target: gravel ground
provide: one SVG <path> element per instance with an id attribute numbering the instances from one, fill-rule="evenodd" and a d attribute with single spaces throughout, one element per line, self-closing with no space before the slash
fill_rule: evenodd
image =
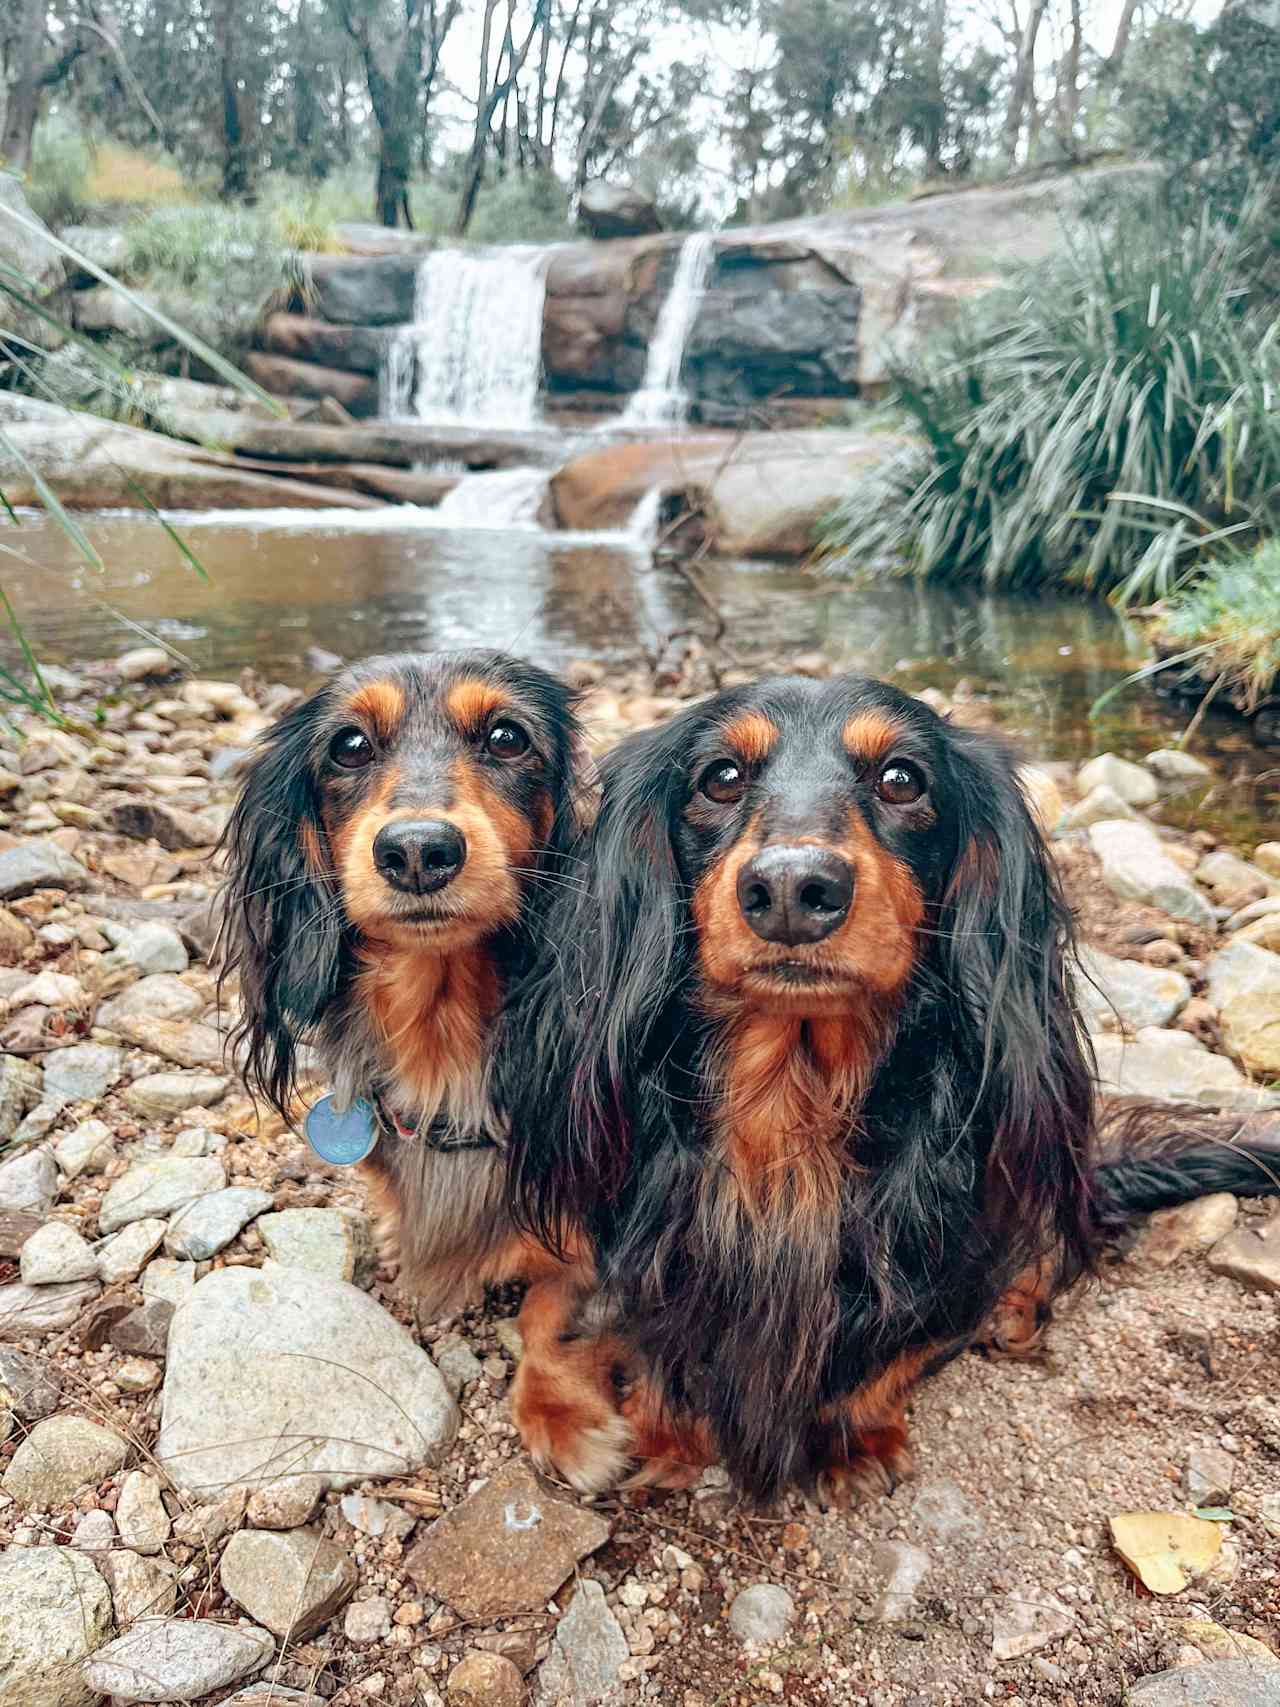
<path id="1" fill-rule="evenodd" d="M 737 1507 L 716 1470 L 688 1494 L 561 1497 L 606 1519 L 610 1538 L 566 1563 L 554 1596 L 515 1616 L 469 1616 L 434 1593 L 415 1552 L 441 1512 L 455 1509 L 520 1452 L 505 1403 L 518 1352 L 516 1292 L 501 1292 L 450 1321 L 420 1322 L 385 1267 L 371 1276 L 369 1291 L 436 1359 L 460 1394 L 458 1434 L 438 1467 L 356 1485 L 401 1514 L 395 1532 L 371 1537 L 353 1525 L 338 1490 L 291 1520 L 334 1543 L 355 1571 L 350 1599 L 305 1636 L 280 1641 L 252 1699 L 266 1701 L 265 1682 L 338 1704 L 569 1703 L 586 1707 L 596 1664 L 614 1702 L 710 1707 L 866 1702 L 878 1707 L 1122 1704 L 1133 1681 L 1176 1664 L 1213 1662 L 1232 1650 L 1226 1632 L 1280 1648 L 1280 1335 L 1275 1296 L 1213 1271 L 1201 1250 L 1160 1267 L 1146 1233 L 1060 1309 L 1039 1356 L 1023 1363 L 961 1356 L 917 1393 L 911 1412 L 915 1475 L 849 1514 L 824 1513 L 797 1495 L 767 1514 Z M 85 1171 L 59 1175 L 51 1205 L 1 1215 L 0 1286 L 18 1281 L 17 1248 L 34 1225 L 53 1218 L 100 1248 L 103 1198 L 136 1162 L 170 1155 L 179 1132 L 212 1135 L 177 1147 L 214 1151 L 230 1185 L 260 1188 L 275 1209 L 365 1209 L 358 1180 L 318 1165 L 297 1139 L 228 1084 L 164 1116 L 140 1111 L 138 1082 L 158 1072 L 206 1073 L 200 1028 L 222 1026 L 196 920 L 211 885 L 207 848 L 119 803 L 160 805 L 199 818 L 206 843 L 225 815 L 234 756 L 286 691 L 225 686 L 125 683 L 106 666 L 85 673 L 81 706 L 101 702 L 106 720 L 33 770 L 30 742 L 0 756 L 0 859 L 40 837 L 82 863 L 89 883 L 12 896 L 0 911 L 1 1048 L 50 1072 L 50 1051 L 87 1039 L 123 1049 L 116 1083 L 51 1111 L 48 1083 L 19 1135 L 53 1147 L 94 1118 L 105 1128 Z M 56 1412 L 94 1418 L 123 1439 L 176 1525 L 149 1561 L 171 1571 L 174 1620 L 243 1621 L 219 1574 L 223 1537 L 209 1542 L 154 1455 L 162 1410 L 161 1357 L 125 1353 L 103 1336 L 143 1295 L 136 1277 L 92 1290 L 67 1324 L 0 1345 L 35 1359 L 63 1383 Z M 1189 1511 L 1188 1456 L 1210 1448 L 1227 1455 L 1225 1542 L 1211 1571 L 1176 1596 L 1152 1596 L 1110 1546 L 1108 1518 L 1125 1510 Z M 1107 893 L 1080 834 L 1058 845 L 1087 937 L 1116 956 L 1182 969 L 1197 994 L 1185 1028 L 1220 1049 L 1218 1018 L 1203 1002 L 1205 963 L 1216 933 Z M 181 928 L 191 959 L 173 978 L 192 996 L 161 1050 L 102 1025 L 101 1003 L 139 985 L 138 970 L 108 939 L 106 912 L 142 900 Z M 125 1470 L 112 1469 L 48 1505 L 0 1495 L 0 1551 L 68 1544 L 89 1512 L 112 1514 L 121 1532 Z M 597 746 L 669 710 L 697 682 L 631 679 L 588 702 Z M 205 1263 L 182 1265 L 186 1284 L 215 1269 L 262 1263 L 264 1234 L 253 1221 Z M 22 1695 L 5 1669 L 5 1620 L 24 1616 L 0 1586 L 0 1707 L 50 1707 L 81 1692 Z M 1 1468 L 38 1424 L 0 1360 L 0 1394 L 15 1400 Z M 775 1584 L 759 1614 L 774 1642 L 744 1644 L 748 1606 L 740 1590 Z M 505 1538 L 477 1524 L 468 1556 L 477 1575 L 501 1554 Z M 26 995 L 18 975 L 44 971 L 75 982 Z M 106 1525 L 102 1549 L 136 1560 L 142 1551 Z M 132 1623 L 117 1563 L 112 1580 L 117 1630 Z M 1259 1672 L 1256 1698 L 1280 1701 L 1280 1673 Z M 1238 1226 L 1265 1225 L 1271 1207 L 1244 1201 Z M 215 1703 L 248 1686 L 244 1677 L 204 1692 Z M 1180 839 L 1184 867 L 1207 850 Z"/>

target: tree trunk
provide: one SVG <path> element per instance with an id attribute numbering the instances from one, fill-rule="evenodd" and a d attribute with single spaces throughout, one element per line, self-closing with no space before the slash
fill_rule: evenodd
<path id="1" fill-rule="evenodd" d="M 1074 158 L 1077 146 L 1076 129 L 1079 113 L 1080 90 L 1079 85 L 1082 55 L 1082 15 L 1081 0 L 1071 0 L 1071 34 L 1061 78 L 1060 111 L 1060 142 L 1064 153 L 1069 158 Z"/>
<path id="2" fill-rule="evenodd" d="M 492 22 L 499 0 L 485 0 L 480 61 L 480 70 L 475 127 L 454 225 L 454 235 L 464 236 L 472 217 L 483 177 L 492 121 L 499 106 L 507 97 L 519 77 L 541 23 L 546 0 L 536 0 L 530 30 L 519 50 L 514 44 L 511 27 L 514 6 L 509 2 L 507 26 L 495 69 L 493 85 L 489 84 L 489 55 L 492 39 Z M 502 74 L 505 59 L 506 73 Z"/>
<path id="3" fill-rule="evenodd" d="M 925 139 L 925 179 L 936 179 L 943 172 L 942 143 L 945 127 L 945 106 L 943 85 L 947 0 L 934 0 L 930 7 L 927 50 L 929 87 L 932 109 L 927 119 Z"/>
<path id="4" fill-rule="evenodd" d="M 46 36 L 44 0 L 17 0 L 20 9 L 12 39 L 15 45 L 13 68 L 7 84 L 3 129 L 0 133 L 0 161 L 12 171 L 23 173 L 30 167 L 33 133 L 39 113 L 42 90 L 41 68 Z"/>
<path id="5" fill-rule="evenodd" d="M 235 13 L 235 0 L 222 0 L 215 21 L 215 26 L 221 85 L 223 137 L 222 195 L 229 199 L 243 198 L 248 192 L 252 181 L 251 139 L 252 121 L 245 96 L 240 87 L 239 60 Z"/>
<path id="6" fill-rule="evenodd" d="M 1106 78 L 1117 79 L 1123 70 L 1139 0 L 1124 0 L 1111 51 L 1101 69 Z"/>
<path id="7" fill-rule="evenodd" d="M 1015 167 L 1024 113 L 1030 103 L 1033 92 L 1036 41 L 1047 7 L 1047 0 L 1030 0 L 1030 9 L 1021 39 L 1003 131 L 1003 152 L 1006 171 Z"/>

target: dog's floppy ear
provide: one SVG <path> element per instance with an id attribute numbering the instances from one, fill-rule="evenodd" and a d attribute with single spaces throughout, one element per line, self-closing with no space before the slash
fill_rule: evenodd
<path id="1" fill-rule="evenodd" d="M 517 1217 L 554 1244 L 617 1190 L 625 1171 L 635 1117 L 645 1098 L 661 1094 L 651 1077 L 656 1054 L 663 1051 L 659 1024 L 679 981 L 684 935 L 685 901 L 670 831 L 673 778 L 679 777 L 678 734 L 670 724 L 626 739 L 604 762 L 600 808 L 594 827 L 581 839 L 574 881 L 554 905 L 546 926 L 549 948 L 539 972 L 519 998 L 516 1029 L 526 1095 L 523 1106 L 512 1105 L 511 1177 Z"/>
<path id="2" fill-rule="evenodd" d="M 221 843 L 228 869 L 219 939 L 222 979 L 238 971 L 242 1013 L 232 1033 L 232 1048 L 242 1052 L 245 1080 L 284 1114 L 294 1087 L 299 1042 L 336 995 L 340 975 L 343 921 L 317 808 L 311 749 L 316 716 L 324 701 L 323 691 L 284 716 L 266 735 L 252 763 Z"/>
<path id="3" fill-rule="evenodd" d="M 1068 1270 L 1087 1265 L 1090 1249 L 1087 1180 L 1093 1125 L 1093 1074 L 1072 998 L 1067 967 L 1073 926 L 1042 838 L 1018 783 L 1011 754 L 993 737 L 957 729 L 949 733 L 959 792 L 959 855 L 943 903 L 940 924 L 944 970 L 957 1019 L 959 1045 L 978 1089 L 967 1121 L 985 1153 L 987 1212 L 1002 1227 L 1058 1244 Z"/>

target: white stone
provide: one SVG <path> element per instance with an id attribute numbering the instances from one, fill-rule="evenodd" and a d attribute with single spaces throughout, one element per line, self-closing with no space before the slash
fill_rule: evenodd
<path id="1" fill-rule="evenodd" d="M 94 1043 L 82 1043 L 49 1051 L 44 1058 L 44 1095 L 46 1099 L 94 1102 L 101 1098 L 121 1076 L 124 1070 L 124 1055 L 121 1049 Z"/>
<path id="2" fill-rule="evenodd" d="M 115 1517 L 118 1530 L 123 1544 L 134 1551 L 146 1555 L 158 1553 L 169 1538 L 171 1523 L 163 1502 L 159 1485 L 155 1478 L 140 1470 L 132 1472 L 125 1477 L 119 1493 Z"/>
<path id="3" fill-rule="evenodd" d="M 428 1357 L 383 1308 L 354 1286 L 268 1263 L 261 1269 L 229 1268 L 211 1272 L 175 1314 L 170 1334 L 158 1459 L 178 1485 L 215 1496 L 226 1487 L 309 1470 L 324 1475 L 331 1487 L 342 1488 L 366 1477 L 402 1475 L 439 1462 L 457 1432 L 458 1409 Z"/>
<path id="4" fill-rule="evenodd" d="M 96 1016 L 96 1024 L 110 1031 L 119 1022 L 139 1019 L 178 1020 L 195 1017 L 202 1012 L 205 1005 L 203 998 L 187 984 L 169 971 L 141 978 L 123 991 L 120 995 L 101 1005 Z"/>
<path id="5" fill-rule="evenodd" d="M 340 1502 L 341 1513 L 345 1520 L 361 1533 L 377 1539 L 387 1535 L 402 1542 L 413 1529 L 416 1520 L 412 1514 L 395 1504 L 369 1495 L 353 1493 L 344 1495 Z"/>
<path id="6" fill-rule="evenodd" d="M 283 1266 L 299 1268 L 332 1279 L 347 1281 L 365 1287 L 371 1284 L 377 1261 L 370 1220 L 359 1212 L 339 1207 L 303 1209 L 289 1209 L 263 1216 L 256 1226 L 271 1257 Z"/>
<path id="7" fill-rule="evenodd" d="M 115 662 L 115 668 L 124 680 L 131 681 L 166 677 L 175 670 L 176 666 L 170 655 L 160 647 L 143 647 L 129 650 L 119 656 Z"/>
<path id="8" fill-rule="evenodd" d="M 1135 807 L 1146 807 L 1154 804 L 1158 796 L 1158 789 L 1150 773 L 1141 766 L 1107 753 L 1098 756 L 1081 767 L 1077 774 L 1077 783 L 1081 793 L 1086 794 L 1098 786 L 1108 786 L 1129 805 Z"/>
<path id="9" fill-rule="evenodd" d="M 631 1658 L 627 1638 L 607 1602 L 603 1587 L 591 1578 L 580 1579 L 571 1604 L 557 1626 L 551 1650 L 539 1671 L 540 1702 L 558 1704 L 565 1700 L 573 1707 L 591 1707 L 620 1700 L 620 1669 Z"/>
<path id="10" fill-rule="evenodd" d="M 1109 1034 L 1094 1037 L 1099 1087 L 1107 1094 L 1159 1100 L 1188 1102 L 1237 1111 L 1245 1111 L 1280 1107 L 1280 1094 L 1251 1084 L 1226 1057 L 1212 1053 L 1188 1032 L 1145 1027 L 1130 1041 Z"/>
<path id="11" fill-rule="evenodd" d="M 53 1286 L 29 1287 L 19 1282 L 0 1287 L 0 1342 L 36 1337 L 72 1326 L 77 1320 L 83 1308 L 97 1297 L 100 1289 L 96 1282 L 82 1281 Z"/>
<path id="12" fill-rule="evenodd" d="M 391 1611 L 389 1602 L 383 1597 L 375 1597 L 354 1602 L 348 1605 L 344 1620 L 344 1633 L 348 1641 L 361 1644 L 384 1640 L 391 1630 Z"/>
<path id="13" fill-rule="evenodd" d="M 111 1475 L 123 1467 L 129 1452 L 128 1443 L 111 1430 L 80 1416 L 57 1414 L 36 1424 L 15 1451 L 3 1479 L 3 1490 L 23 1504 L 45 1510 L 73 1496 L 81 1487 Z"/>
<path id="14" fill-rule="evenodd" d="M 774 1584 L 760 1583 L 742 1589 L 734 1598 L 729 1610 L 729 1626 L 741 1642 L 762 1645 L 780 1641 L 786 1634 L 795 1618 L 796 1612 L 794 1601 L 786 1589 Z"/>
<path id="15" fill-rule="evenodd" d="M 57 1192 L 58 1174 L 54 1159 L 48 1148 L 27 1148 L 0 1164 L 0 1213 L 25 1213 L 43 1216 L 49 1212 Z"/>
<path id="16" fill-rule="evenodd" d="M 1078 952 L 1080 974 L 1073 979 L 1075 996 L 1091 1032 L 1116 1029 L 1117 1023 L 1131 1029 L 1166 1025 L 1189 1001 L 1193 990 L 1187 978 L 1175 970 L 1148 966 L 1136 961 L 1117 958 L 1089 945 L 1082 945 Z"/>
<path id="17" fill-rule="evenodd" d="M 195 1263 L 166 1257 L 158 1257 L 149 1263 L 141 1278 L 141 1286 L 144 1298 L 167 1301 L 176 1307 L 186 1302 L 193 1292 L 197 1279 Z"/>
<path id="18" fill-rule="evenodd" d="M 98 1568 L 109 1586 L 118 1628 L 123 1632 L 144 1617 L 167 1617 L 175 1611 L 177 1598 L 177 1583 L 174 1568 L 165 1561 L 147 1557 L 124 1548 L 114 1548 L 97 1559 Z"/>
<path id="19" fill-rule="evenodd" d="M 167 1072 L 147 1075 L 134 1081 L 124 1093 L 125 1101 L 133 1108 L 144 1115 L 165 1117 L 183 1113 L 190 1109 L 210 1106 L 222 1099 L 229 1088 L 230 1082 L 226 1077 L 207 1072 L 194 1071 L 185 1073 Z"/>
<path id="20" fill-rule="evenodd" d="M 273 1199 L 270 1193 L 251 1187 L 228 1187 L 198 1199 L 172 1217 L 164 1242 L 166 1252 L 171 1256 L 197 1261 L 207 1260 L 231 1242 L 250 1221 L 272 1207 Z"/>
<path id="21" fill-rule="evenodd" d="M 54 1145 L 53 1153 L 60 1171 L 70 1180 L 87 1171 L 100 1171 L 110 1161 L 112 1154 L 112 1132 L 105 1122 L 94 1117 L 79 1124 L 58 1138 Z"/>
<path id="22" fill-rule="evenodd" d="M 326 1623 L 353 1592 L 357 1579 L 355 1567 L 340 1547 L 313 1528 L 280 1532 L 265 1530 L 240 1530 L 228 1542 L 220 1561 L 219 1579 L 225 1592 L 244 1610 L 282 1639 L 303 1640 Z"/>
<path id="23" fill-rule="evenodd" d="M 1213 774 L 1211 766 L 1197 757 L 1178 749 L 1159 749 L 1147 754 L 1143 762 L 1166 788 L 1174 789 L 1211 779 Z"/>
<path id="24" fill-rule="evenodd" d="M 27 1239 L 20 1254 L 20 1276 L 25 1285 L 34 1286 L 72 1282 L 96 1277 L 97 1272 L 95 1255 L 87 1241 L 71 1227 L 62 1222 L 49 1221 Z"/>
<path id="25" fill-rule="evenodd" d="M 882 1586 L 869 1615 L 874 1622 L 899 1622 L 910 1616 L 915 1600 L 915 1593 L 930 1568 L 929 1554 L 919 1547 L 902 1541 L 889 1541 L 881 1544 L 874 1550 L 873 1563 L 883 1575 Z"/>
<path id="26" fill-rule="evenodd" d="M 1097 822 L 1138 818 L 1139 814 L 1108 786 L 1100 785 L 1092 790 L 1066 812 L 1061 825 L 1062 830 L 1082 830 Z"/>
<path id="27" fill-rule="evenodd" d="M 992 1656 L 996 1661 L 1015 1659 L 1031 1653 L 1070 1633 L 1075 1625 L 1074 1614 L 1064 1605 L 1041 1589 L 1027 1588 L 997 1606 L 993 1621 Z"/>
<path id="28" fill-rule="evenodd" d="M 103 1201 L 99 1216 L 100 1231 L 107 1234 L 138 1220 L 167 1216 L 207 1194 L 220 1191 L 227 1185 L 223 1165 L 214 1158 L 185 1158 L 168 1155 L 135 1164 L 110 1187 Z"/>
<path id="29" fill-rule="evenodd" d="M 82 1676 L 81 1663 L 108 1637 L 113 1620 L 109 1590 L 91 1561 L 80 1552 L 61 1546 L 10 1548 L 0 1556 L 0 1707 L 88 1707 L 97 1698 Z"/>
<path id="30" fill-rule="evenodd" d="M 79 1520 L 72 1534 L 70 1545 L 78 1551 L 93 1553 L 105 1552 L 112 1546 L 116 1538 L 115 1522 L 110 1513 L 97 1509 L 86 1512 Z"/>
<path id="31" fill-rule="evenodd" d="M 96 1255 L 98 1277 L 107 1285 L 134 1280 L 163 1241 L 167 1223 L 160 1218 L 146 1218 L 132 1223 L 99 1245 Z"/>
<path id="32" fill-rule="evenodd" d="M 1104 881 L 1121 898 L 1143 902 L 1178 918 L 1210 927 L 1215 921 L 1211 906 L 1178 863 L 1171 858 L 1153 828 L 1144 821 L 1103 821 L 1092 824 L 1088 832 L 1092 847 L 1100 860 Z"/>
<path id="33" fill-rule="evenodd" d="M 274 1652 L 274 1641 L 266 1631 L 255 1627 L 191 1619 L 142 1620 L 127 1633 L 97 1652 L 84 1669 L 84 1678 L 92 1690 L 131 1702 L 193 1701 L 260 1669 Z"/>
<path id="34" fill-rule="evenodd" d="M 1280 955 L 1237 938 L 1210 957 L 1207 966 L 1209 1000 L 1218 1008 L 1224 1042 L 1249 1071 L 1267 1077 L 1280 1076 Z"/>
<path id="35" fill-rule="evenodd" d="M 130 964 L 144 974 L 158 975 L 179 973 L 189 965 L 189 956 L 180 936 L 173 928 L 159 921 L 148 921 L 137 924 L 123 925 L 111 920 L 104 920 L 101 929 L 113 944 L 114 952 L 106 958 L 113 964 Z"/>

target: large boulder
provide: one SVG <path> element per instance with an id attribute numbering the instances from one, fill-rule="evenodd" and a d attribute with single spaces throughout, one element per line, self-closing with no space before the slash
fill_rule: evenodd
<path id="1" fill-rule="evenodd" d="M 112 1632 L 112 1601 L 106 1584 L 87 1556 L 64 1546 L 11 1547 L 0 1559 L 0 1707 L 88 1707 L 99 1695 L 82 1677 L 82 1664 Z"/>
<path id="2" fill-rule="evenodd" d="M 858 370 L 858 325 L 861 296 L 856 287 L 790 290 L 769 286 L 741 291 L 708 290 L 702 299 L 685 351 L 683 381 L 701 418 L 707 418 L 706 405 L 743 405 L 778 394 L 793 396 L 854 395 Z"/>
<path id="3" fill-rule="evenodd" d="M 0 263 L 21 274 L 24 291 L 42 304 L 64 287 L 66 275 L 61 255 L 48 239 L 47 228 L 30 207 L 18 177 L 0 171 Z M 19 307 L 7 292 L 0 292 L 0 334 L 7 330 L 34 341 L 45 349 L 58 348 L 64 341 L 63 335 L 37 314 Z"/>
<path id="4" fill-rule="evenodd" d="M 552 492 L 561 527 L 576 531 L 626 528 L 647 496 L 659 493 L 663 517 L 689 512 L 697 516 L 697 535 L 720 554 L 762 557 L 801 557 L 813 547 L 819 525 L 858 480 L 900 449 L 903 441 L 890 434 L 782 433 L 747 435 L 738 439 L 711 434 L 606 447 L 570 460 L 552 479 Z"/>
<path id="5" fill-rule="evenodd" d="M 599 178 L 587 181 L 579 194 L 578 223 L 589 237 L 600 239 L 640 236 L 662 231 L 662 224 L 654 198 L 634 186 L 609 183 Z"/>
<path id="6" fill-rule="evenodd" d="M 367 327 L 396 325 L 412 321 L 417 272 L 421 256 L 419 252 L 369 257 L 325 255 L 309 256 L 307 296 L 317 316 L 340 325 Z"/>

